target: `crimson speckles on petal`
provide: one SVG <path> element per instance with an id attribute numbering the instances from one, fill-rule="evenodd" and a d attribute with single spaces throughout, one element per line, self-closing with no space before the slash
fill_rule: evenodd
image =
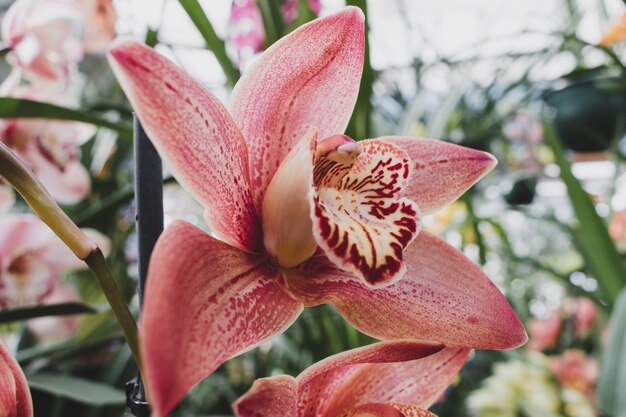
<path id="1" fill-rule="evenodd" d="M 377 140 L 361 141 L 363 150 L 353 162 L 345 159 L 337 161 L 324 155 L 316 161 L 314 173 L 314 192 L 312 196 L 314 227 L 314 232 L 318 245 L 323 248 L 329 258 L 343 269 L 354 273 L 371 285 L 387 284 L 401 277 L 405 270 L 402 260 L 403 251 L 419 232 L 419 210 L 416 203 L 406 198 L 397 198 L 406 185 L 411 172 L 411 162 L 406 152 L 397 146 Z"/>

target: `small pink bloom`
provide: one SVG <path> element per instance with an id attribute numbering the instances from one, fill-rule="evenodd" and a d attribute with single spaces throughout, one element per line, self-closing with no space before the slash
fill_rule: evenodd
<path id="1" fill-rule="evenodd" d="M 575 349 L 568 349 L 560 356 L 549 356 L 549 368 L 558 380 L 562 387 L 567 388 L 575 389 L 586 395 L 593 402 L 595 395 L 595 386 L 598 378 L 599 370 L 597 360 L 592 357 L 588 357 L 583 351 Z"/>
<path id="2" fill-rule="evenodd" d="M 319 416 L 424 417 L 435 416 L 426 410 L 443 392 L 466 361 L 471 350 L 465 349 L 456 349 L 414 341 L 398 340 L 398 341 L 378 343 L 338 354 L 315 364 L 296 377 L 281 375 L 257 380 L 249 391 L 232 405 L 238 417 L 312 417 Z"/>
<path id="3" fill-rule="evenodd" d="M 4 344 L 0 340 L 0 416 L 5 417 L 33 417 L 33 406 L 31 397 L 27 382 L 24 374 L 17 362 L 11 355 Z"/>
<path id="4" fill-rule="evenodd" d="M 80 322 L 80 315 L 72 315 L 70 316 L 51 316 L 28 320 L 27 325 L 30 331 L 35 335 L 39 342 L 44 343 L 51 342 L 66 338 L 74 334 Z M 51 293 L 41 300 L 42 304 L 51 304 L 75 302 L 81 301 L 79 294 L 71 286 L 58 280 Z"/>
<path id="5" fill-rule="evenodd" d="M 0 307 L 7 308 L 29 305 L 40 303 L 53 293 L 63 272 L 84 268 L 85 264 L 76 257 L 65 245 L 38 217 L 28 214 L 6 216 L 0 220 Z M 89 233 L 107 250 L 108 240 L 95 231 Z"/>
<path id="6" fill-rule="evenodd" d="M 3 40 L 12 50 L 12 57 L 14 64 L 21 68 L 29 79 L 40 79 L 50 81 L 65 79 L 74 69 L 76 65 L 82 58 L 83 52 L 81 39 L 82 11 L 78 4 L 71 0 L 17 0 L 8 10 L 2 23 L 2 34 Z"/>
<path id="7" fill-rule="evenodd" d="M 63 204 L 74 204 L 79 202 L 89 194 L 91 186 L 89 174 L 84 166 L 80 162 L 80 146 L 95 134 L 95 126 L 82 123 L 43 119 L 1 119 L 0 124 L 0 140 L 12 149 L 33 171 L 38 178 L 57 201 Z M 12 97 L 23 98 L 61 105 L 69 105 L 64 93 L 51 85 L 33 85 L 28 86 L 12 87 L 3 86 L 4 94 Z"/>
<path id="8" fill-rule="evenodd" d="M 569 298 L 565 300 L 563 308 L 568 317 L 572 317 L 574 321 L 576 336 L 583 338 L 588 336 L 594 325 L 597 315 L 597 311 L 594 303 L 590 299 L 583 297 L 576 298 Z"/>
<path id="9" fill-rule="evenodd" d="M 499 349 L 516 347 L 526 342 L 526 331 L 505 298 L 476 265 L 441 239 L 421 231 L 420 217 L 455 200 L 495 165 L 492 155 L 436 140 L 390 137 L 356 141 L 341 134 L 347 126 L 358 92 L 364 57 L 364 16 L 358 8 L 349 7 L 340 12 L 297 28 L 258 58 L 234 88 L 229 111 L 215 96 L 167 59 L 138 42 L 120 41 L 110 51 L 111 65 L 153 143 L 180 183 L 205 207 L 205 218 L 220 241 L 184 221 L 173 222 L 159 239 L 151 259 L 142 323 L 142 346 L 146 380 L 157 417 L 166 415 L 191 387 L 215 370 L 221 363 L 285 330 L 297 317 L 304 307 L 330 303 L 357 329 L 378 339 L 413 339 L 434 341 L 454 347 Z"/>
<path id="10" fill-rule="evenodd" d="M 84 26 L 85 32 L 83 42 L 85 50 L 93 53 L 102 52 L 113 39 L 116 33 L 115 28 L 117 20 L 117 15 L 112 0 L 78 0 L 83 9 L 85 17 Z"/>
<path id="11" fill-rule="evenodd" d="M 9 211 L 13 206 L 15 202 L 15 194 L 12 187 L 2 184 L 0 177 L 0 215 L 5 213 Z"/>
<path id="12" fill-rule="evenodd" d="M 284 0 L 284 1 L 281 7 L 281 11 L 283 16 L 284 22 L 287 25 L 291 25 L 295 21 L 298 16 L 298 12 L 299 0 Z M 309 0 L 308 3 L 311 10 L 315 16 L 318 16 L 321 10 L 321 4 L 319 0 Z"/>
<path id="13" fill-rule="evenodd" d="M 561 333 L 562 323 L 561 324 L 562 319 L 560 314 L 558 311 L 554 311 L 547 320 L 531 319 L 528 326 L 530 336 L 529 341 L 528 348 L 532 350 L 541 351 L 556 347 Z"/>
<path id="14" fill-rule="evenodd" d="M 615 213 L 610 223 L 609 228 L 609 234 L 616 244 L 616 245 L 621 252 L 626 252 L 626 209 Z"/>

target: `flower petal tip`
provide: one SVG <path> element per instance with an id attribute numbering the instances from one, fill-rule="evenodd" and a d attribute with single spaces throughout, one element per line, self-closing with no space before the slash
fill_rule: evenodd
<path id="1" fill-rule="evenodd" d="M 353 6 L 347 6 L 341 11 L 336 14 L 340 16 L 345 16 L 346 20 L 363 23 L 365 20 L 365 16 L 363 12 L 359 7 Z"/>

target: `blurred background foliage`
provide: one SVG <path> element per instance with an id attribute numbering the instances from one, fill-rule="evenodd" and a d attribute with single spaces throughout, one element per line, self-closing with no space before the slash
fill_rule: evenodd
<path id="1" fill-rule="evenodd" d="M 510 300 L 530 333 L 529 345 L 511 352 L 476 352 L 433 411 L 441 416 L 626 416 L 626 179 L 626 41 L 626 28 L 617 27 L 626 8 L 619 0 L 471 1 L 347 0 L 366 11 L 369 37 L 361 89 L 347 134 L 356 139 L 387 135 L 434 137 L 491 152 L 500 162 L 497 168 L 456 203 L 424 220 L 426 228 L 454 244 L 480 265 Z M 33 389 L 37 416 L 113 417 L 125 414 L 123 384 L 136 374 L 130 353 L 96 283 L 86 271 L 63 272 L 61 280 L 79 295 L 37 306 L 7 305 L 0 311 L 1 333 L 16 353 Z M 80 121 L 98 126 L 79 147 L 80 164 L 87 168 L 91 185 L 87 193 L 62 206 L 79 226 L 96 229 L 111 240 L 108 259 L 120 287 L 137 314 L 131 129 L 132 111 L 107 66 L 102 48 L 85 54 L 60 89 L 73 100 L 46 100 L 4 87 L 0 101 L 0 116 L 8 123 L 18 118 L 44 118 Z M 259 52 L 299 25 L 344 6 L 342 0 L 179 0 L 98 2 L 112 7 L 115 33 L 138 36 L 180 64 L 225 100 L 240 74 Z M 193 390 L 174 415 L 214 416 L 231 415 L 230 403 L 248 389 L 255 378 L 282 373 L 295 375 L 317 360 L 373 341 L 349 326 L 331 309 L 321 305 L 307 310 L 286 333 L 227 363 Z M 164 173 L 166 223 L 180 217 L 204 228 L 200 207 Z M 43 336 L 23 319 L 56 314 L 46 325 L 51 334 Z M 6 49 L 0 71 L 6 87 L 16 61 Z M 80 313 L 70 332 L 56 331 L 69 314 Z M 18 199 L 11 213 L 27 212 L 25 204 Z M 8 144 L 11 137 L 3 124 L 1 140 Z M 1 1 L 4 12 L 13 2 Z"/>

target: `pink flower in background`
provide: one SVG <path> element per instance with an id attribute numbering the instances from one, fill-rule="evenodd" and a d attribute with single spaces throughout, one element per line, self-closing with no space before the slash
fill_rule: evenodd
<path id="1" fill-rule="evenodd" d="M 51 296 L 59 284 L 62 273 L 86 267 L 40 219 L 30 214 L 7 215 L 0 219 L 0 307 L 7 308 L 29 305 L 45 302 L 47 297 Z M 108 246 L 108 239 L 94 231 L 88 231 L 91 237 L 107 250 Z"/>
<path id="2" fill-rule="evenodd" d="M 425 410 L 441 395 L 465 362 L 470 352 L 466 349 L 454 349 L 412 341 L 398 341 L 377 343 L 335 355 L 315 364 L 296 377 L 281 375 L 257 380 L 249 391 L 232 405 L 238 417 L 315 417 L 319 416 L 340 417 L 427 417 L 435 415 Z"/>
<path id="3" fill-rule="evenodd" d="M 626 252 L 626 210 L 625 210 L 614 213 L 614 214 L 609 226 L 609 233 L 611 237 L 614 241 L 618 249 L 622 252 Z"/>
<path id="4" fill-rule="evenodd" d="M 563 387 L 577 390 L 586 395 L 593 403 L 595 396 L 595 388 L 599 373 L 598 361 L 595 358 L 587 356 L 583 351 L 576 349 L 567 349 L 561 356 L 549 356 L 549 368 Z"/>
<path id="5" fill-rule="evenodd" d="M 112 68 L 154 145 L 179 182 L 205 207 L 205 220 L 222 241 L 183 221 L 172 223 L 161 236 L 152 255 L 141 325 L 145 377 L 156 417 L 168 414 L 192 387 L 228 359 L 284 331 L 306 307 L 329 302 L 357 329 L 379 339 L 411 339 L 435 341 L 453 347 L 509 349 L 526 342 L 525 330 L 506 299 L 480 269 L 456 249 L 429 233 L 419 232 L 421 215 L 435 210 L 453 201 L 496 165 L 494 159 L 486 153 L 435 140 L 391 136 L 357 142 L 341 134 L 347 126 L 358 92 L 364 57 L 364 15 L 354 7 L 297 28 L 261 55 L 242 77 L 232 93 L 231 114 L 217 98 L 169 60 L 139 42 L 120 41 L 109 51 Z"/>
<path id="6" fill-rule="evenodd" d="M 63 204 L 76 204 L 90 194 L 91 182 L 87 169 L 80 163 L 80 146 L 95 134 L 95 126 L 83 123 L 43 119 L 0 119 L 0 140 L 13 150 L 31 169 L 56 200 Z M 34 84 L 27 86 L 13 87 L 5 83 L 2 88 L 5 96 L 22 98 L 68 106 L 71 100 L 65 92 L 52 85 L 40 85 Z"/>
<path id="7" fill-rule="evenodd" d="M 265 33 L 263 20 L 257 4 L 257 0 L 234 0 L 232 5 L 228 35 L 228 43 L 234 50 L 236 54 L 236 62 L 240 67 L 244 67 L 253 57 L 264 49 L 265 39 Z M 281 10 L 285 24 L 290 25 L 296 19 L 298 12 L 298 0 L 285 0 L 281 6 Z M 309 0 L 309 6 L 314 15 L 318 16 L 321 9 L 320 0 Z"/>
<path id="8" fill-rule="evenodd" d="M 43 343 L 52 342 L 72 336 L 76 331 L 80 322 L 81 315 L 70 315 L 68 316 L 49 316 L 29 320 L 26 322 L 29 329 L 35 336 L 39 342 Z M 73 287 L 59 280 L 52 290 L 53 291 L 40 301 L 44 304 L 52 304 L 76 302 L 80 302 L 81 298 Z"/>
<path id="9" fill-rule="evenodd" d="M 33 407 L 32 400 L 27 381 L 23 372 L 17 362 L 11 355 L 1 340 L 0 343 L 0 416 L 5 417 L 33 417 Z"/>
<path id="10" fill-rule="evenodd" d="M 13 190 L 10 186 L 2 184 L 2 180 L 0 177 L 0 215 L 5 213 L 9 211 L 13 206 L 15 202 L 15 194 Z"/>
<path id="11" fill-rule="evenodd" d="M 102 52 L 116 35 L 115 28 L 117 20 L 117 15 L 113 5 L 113 0 L 79 0 L 84 12 L 84 36 L 83 43 L 84 47 L 87 52 Z"/>
<path id="12" fill-rule="evenodd" d="M 547 320 L 531 319 L 528 325 L 529 339 L 528 348 L 532 350 L 541 351 L 556 347 L 561 333 L 562 325 L 562 319 L 559 311 L 554 311 Z"/>
<path id="13" fill-rule="evenodd" d="M 596 306 L 589 298 L 583 297 L 578 297 L 576 298 L 569 298 L 564 301 L 563 308 L 565 314 L 574 320 L 575 330 L 576 335 L 581 338 L 587 337 L 595 325 L 597 314 Z"/>
<path id="14" fill-rule="evenodd" d="M 11 55 L 14 65 L 22 69 L 26 78 L 53 81 L 65 79 L 72 73 L 77 63 L 83 58 L 83 49 L 81 36 L 83 13 L 79 5 L 72 0 L 17 0 L 8 10 L 2 23 L 2 36 L 4 44 L 12 49 Z"/>

